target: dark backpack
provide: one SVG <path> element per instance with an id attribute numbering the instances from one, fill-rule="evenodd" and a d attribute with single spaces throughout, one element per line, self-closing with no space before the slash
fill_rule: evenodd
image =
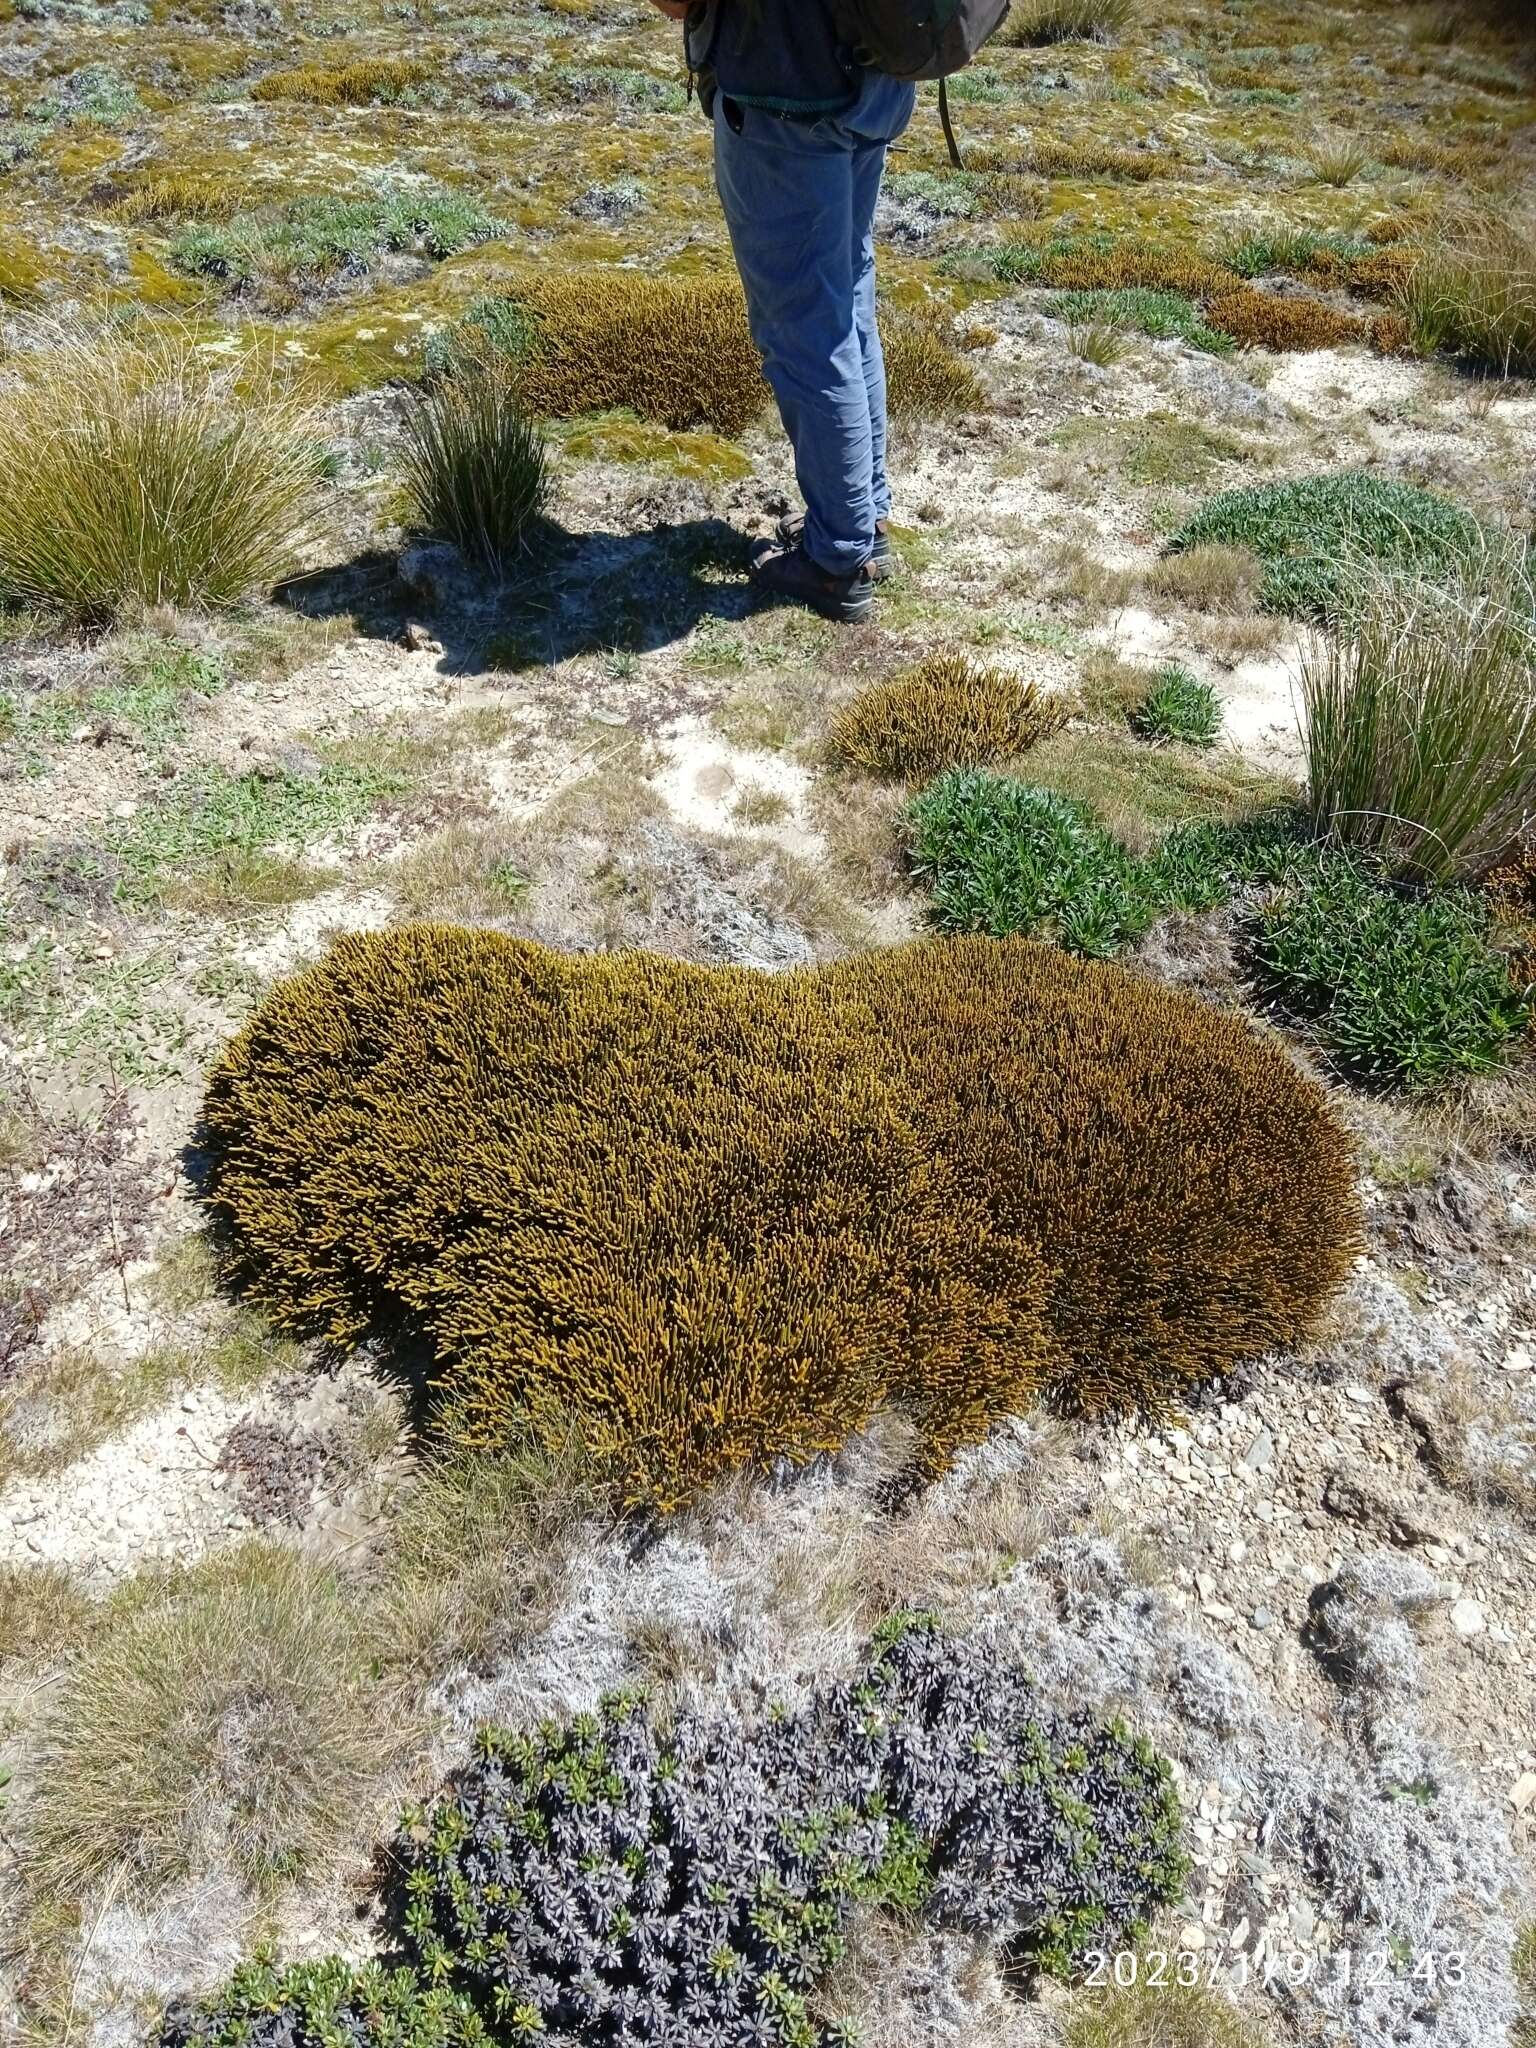
<path id="1" fill-rule="evenodd" d="M 958 169 L 962 162 L 951 125 L 944 80 L 968 65 L 1009 14 L 1011 0 L 832 0 L 831 10 L 837 34 L 869 68 L 904 80 L 938 80 L 940 116 L 951 161 Z"/>

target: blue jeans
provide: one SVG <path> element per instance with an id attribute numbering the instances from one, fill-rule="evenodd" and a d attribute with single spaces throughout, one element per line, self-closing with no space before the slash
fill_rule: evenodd
<path id="1" fill-rule="evenodd" d="M 872 554 L 876 520 L 888 515 L 885 376 L 876 318 L 872 221 L 889 143 L 912 117 L 914 86 L 866 71 L 857 101 L 846 113 L 810 121 L 791 120 L 717 95 L 714 111 L 716 183 L 745 293 L 750 326 L 795 456 L 797 478 L 806 506 L 805 549 L 820 567 L 837 576 L 854 575 Z"/>

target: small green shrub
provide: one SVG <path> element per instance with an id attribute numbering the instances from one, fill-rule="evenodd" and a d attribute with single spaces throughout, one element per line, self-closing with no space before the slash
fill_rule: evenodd
<path id="1" fill-rule="evenodd" d="M 953 766 L 969 766 L 1022 753 L 1065 721 L 1065 701 L 1044 696 L 1033 682 L 960 655 L 935 654 L 895 678 L 867 687 L 835 718 L 828 738 L 834 755 L 849 765 L 883 777 L 913 779 Z"/>
<path id="2" fill-rule="evenodd" d="M 514 374 L 504 365 L 481 363 L 410 402 L 404 417 L 405 481 L 416 518 L 429 531 L 453 541 L 470 561 L 494 575 L 504 574 L 518 554 L 525 551 L 548 502 L 552 485 L 546 443 L 526 416 Z"/>
<path id="3" fill-rule="evenodd" d="M 158 2038 L 161 2048 L 468 2048 L 493 2048 L 493 2038 L 463 1993 L 424 1983 L 414 1969 L 355 1963 L 335 1957 L 280 1968 L 265 1953 L 237 1967 L 228 1985 L 207 1999 L 175 2002 L 167 2011 Z"/>
<path id="4" fill-rule="evenodd" d="M 1177 291 L 1138 286 L 1115 289 L 1070 290 L 1057 295 L 1049 304 L 1050 314 L 1072 325 L 1107 323 L 1156 338 L 1175 338 L 1204 353 L 1229 354 L 1234 346 L 1232 338 L 1209 323 L 1195 300 Z"/>
<path id="5" fill-rule="evenodd" d="M 343 939 L 320 966 L 279 986 L 215 1068 L 204 1104 L 205 1199 L 227 1228 L 227 1262 L 285 1326 L 348 1342 L 391 1319 L 410 1318 L 436 1349 L 441 1429 L 470 1450 L 582 1440 L 596 1474 L 624 1500 L 671 1508 L 726 1471 L 832 1451 L 882 1403 L 903 1405 L 919 1425 L 929 1468 L 1043 1391 L 1083 1409 L 1165 1399 L 1230 1358 L 1288 1341 L 1316 1314 L 1355 1241 L 1353 1182 L 1344 1145 L 1317 1092 L 1248 1027 L 1205 1006 L 1046 948 L 971 939 L 928 942 L 780 975 L 698 967 L 642 953 L 569 958 L 491 931 L 421 926 Z"/>
<path id="6" fill-rule="evenodd" d="M 1131 726 L 1141 737 L 1156 741 L 1175 741 L 1203 748 L 1213 744 L 1222 729 L 1222 705 L 1213 687 L 1181 665 L 1171 664 L 1158 670 L 1147 693 L 1132 713 Z"/>
<path id="7" fill-rule="evenodd" d="M 1512 986 L 1507 962 L 1491 941 L 1487 903 L 1468 891 L 1411 893 L 1394 888 L 1346 857 L 1334 856 L 1303 870 L 1257 913 L 1254 957 L 1277 994 L 1300 1015 L 1315 1020 L 1320 1037 L 1346 1067 L 1366 1080 L 1399 1082 L 1413 1088 L 1495 1069 L 1530 1019 L 1529 998 Z"/>
<path id="8" fill-rule="evenodd" d="M 1341 842 L 1368 849 L 1399 874 L 1439 882 L 1472 878 L 1510 854 L 1536 814 L 1536 597 L 1527 565 L 1507 549 L 1442 583 L 1379 575 L 1367 579 L 1346 621 L 1302 650 L 1301 695 L 1310 805 L 1318 828 Z"/>
<path id="9" fill-rule="evenodd" d="M 0 602 L 99 624 L 130 608 L 172 605 L 188 608 L 231 606 L 291 571 L 311 525 L 317 480 L 314 449 L 301 408 L 280 396 L 253 363 L 212 364 L 182 337 L 97 338 L 71 334 L 26 361 L 0 415 Z"/>
<path id="10" fill-rule="evenodd" d="M 1307 618 L 1328 618 L 1336 614 L 1363 570 L 1371 566 L 1442 576 L 1486 555 L 1487 541 L 1475 518 L 1443 497 L 1414 487 L 1356 472 L 1348 472 L 1233 490 L 1214 497 L 1171 538 L 1170 552 L 1214 544 L 1251 549 L 1266 566 L 1260 600 L 1265 609 Z"/>
<path id="11" fill-rule="evenodd" d="M 911 804 L 911 858 L 916 874 L 927 884 L 934 919 L 946 930 L 1053 939 L 1071 953 L 1108 959 L 1149 927 L 1161 908 L 1140 862 L 1097 823 L 1088 807 L 1009 777 L 984 771 L 956 770 L 938 779 Z"/>

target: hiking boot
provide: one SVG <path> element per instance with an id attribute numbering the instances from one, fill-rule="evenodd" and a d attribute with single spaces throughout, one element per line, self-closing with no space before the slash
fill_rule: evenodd
<path id="1" fill-rule="evenodd" d="M 763 541 L 751 552 L 749 572 L 752 582 L 762 590 L 784 600 L 803 604 L 838 623 L 855 624 L 865 622 L 872 614 L 875 576 L 871 562 L 865 564 L 850 577 L 838 577 L 824 570 L 809 557 L 802 544 L 790 548 Z"/>
<path id="2" fill-rule="evenodd" d="M 876 522 L 873 546 L 870 558 L 875 579 L 880 580 L 889 572 L 894 561 L 894 555 L 886 521 L 882 519 Z M 777 522 L 776 532 L 780 545 L 791 549 L 800 546 L 805 528 L 805 514 L 787 514 Z"/>

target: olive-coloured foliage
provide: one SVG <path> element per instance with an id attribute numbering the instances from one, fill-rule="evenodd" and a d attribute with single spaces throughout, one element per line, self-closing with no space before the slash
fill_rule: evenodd
<path id="1" fill-rule="evenodd" d="M 624 410 L 677 431 L 704 426 L 729 436 L 743 432 L 770 401 L 739 286 L 733 278 L 675 279 L 611 269 L 548 276 L 511 295 L 477 300 L 454 329 L 428 344 L 428 373 L 449 375 L 465 358 L 508 357 L 516 364 L 527 410 L 553 419 Z M 898 317 L 884 322 L 891 412 L 912 417 L 942 417 L 980 407 L 984 397 L 974 372 L 930 325 Z"/>
<path id="2" fill-rule="evenodd" d="M 1009 1940 L 1018 1963 L 1064 1975 L 1085 1948 L 1136 1940 L 1154 1910 L 1178 1897 L 1187 1874 L 1179 1805 L 1166 1763 L 1121 1724 L 1042 1702 L 1026 1673 L 982 1638 L 946 1638 L 927 1617 L 899 1616 L 879 1634 L 854 1681 L 820 1687 L 798 1713 L 772 1709 L 757 1723 L 690 1716 L 661 1735 L 639 1698 L 609 1697 L 595 1714 L 526 1734 L 493 1727 L 478 1732 L 471 1761 L 430 1805 L 405 1814 L 393 1863 L 403 1874 L 398 1921 L 414 1970 L 356 1972 L 336 1961 L 281 1975 L 260 1961 L 204 2006 L 169 2014 L 162 2048 L 327 2048 L 336 2039 L 365 2048 L 456 2048 L 460 2042 L 537 2040 L 549 2048 L 694 2048 L 695 2043 L 830 2048 L 848 2032 L 816 2024 L 810 2002 L 821 1976 L 842 1956 L 850 1914 L 880 1905 L 974 1937 Z"/>
<path id="3" fill-rule="evenodd" d="M 1266 565 L 1261 600 L 1266 610 L 1312 618 L 1333 616 L 1367 566 L 1442 576 L 1487 555 L 1488 539 L 1472 516 L 1444 497 L 1412 486 L 1358 472 L 1345 472 L 1235 490 L 1213 497 L 1168 543 L 1174 551 L 1215 543 L 1250 548 Z"/>
<path id="4" fill-rule="evenodd" d="M 516 362 L 525 404 L 531 412 L 555 418 L 624 409 L 677 430 L 706 425 L 731 436 L 744 430 L 769 399 L 738 286 L 733 279 L 667 279 L 630 271 L 606 270 L 552 275 L 510 297 L 479 300 L 429 359 L 429 368 L 452 367 L 455 356 L 508 355 Z"/>
<path id="5" fill-rule="evenodd" d="M 1133 1403 L 1162 1411 L 1187 1386 L 1303 1333 L 1353 1255 L 1356 1217 L 1347 1148 L 1318 1091 L 1243 1023 L 1175 993 L 1026 944 L 925 943 L 777 976 L 637 954 L 575 958 L 484 930 L 425 925 L 343 939 L 319 967 L 279 985 L 215 1068 L 205 1101 L 206 1199 L 228 1226 L 230 1260 L 283 1325 L 351 1342 L 388 1314 L 412 1318 L 436 1347 L 447 1432 L 470 1448 L 563 1439 L 574 1424 L 621 1500 L 672 1507 L 724 1472 L 834 1450 L 884 1402 L 903 1403 L 921 1428 L 931 1468 L 1002 1416 L 1048 1393 L 1086 1412 Z"/>
<path id="6" fill-rule="evenodd" d="M 860 692 L 833 721 L 829 737 L 832 753 L 846 764 L 882 777 L 915 779 L 952 766 L 968 766 L 1021 754 L 1066 722 L 1066 700 L 1042 693 L 1034 682 L 958 653 L 929 655 L 912 669 Z"/>
<path id="7" fill-rule="evenodd" d="M 273 71 L 256 81 L 250 91 L 253 101 L 287 101 L 317 105 L 364 105 L 394 102 L 432 75 L 432 65 L 409 59 L 368 58 L 338 65 L 309 64 Z"/>

